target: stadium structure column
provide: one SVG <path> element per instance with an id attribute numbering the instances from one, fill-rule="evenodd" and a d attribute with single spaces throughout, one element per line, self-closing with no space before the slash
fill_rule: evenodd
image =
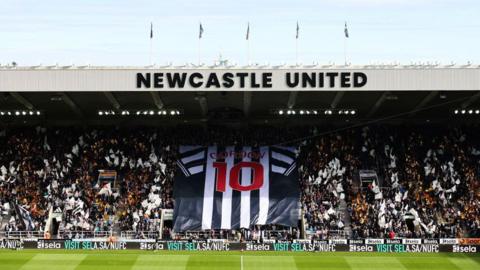
<path id="1" fill-rule="evenodd" d="M 20 94 L 12 91 L 11 96 L 21 104 L 27 108 L 27 109 L 32 110 L 34 109 L 34 107 L 32 103 L 31 103 L 24 97 Z"/>
<path id="2" fill-rule="evenodd" d="M 367 118 L 372 117 L 377 111 L 386 99 L 387 97 L 390 93 L 389 91 L 385 91 L 379 98 L 375 103 L 372 108 L 367 115 Z"/>
<path id="3" fill-rule="evenodd" d="M 345 93 L 344 91 L 338 91 L 335 96 L 330 106 L 332 108 L 330 109 L 335 109 L 338 105 L 343 97 Z"/>
<path id="4" fill-rule="evenodd" d="M 298 91 L 293 91 L 291 92 L 290 93 L 289 98 L 287 103 L 287 107 L 290 109 L 291 109 L 295 106 L 297 97 L 298 95 Z"/>
<path id="5" fill-rule="evenodd" d="M 158 93 L 159 92 L 151 91 L 150 93 L 154 102 L 154 103 L 157 108 L 158 109 L 162 109 L 164 107 L 164 103 L 160 97 Z"/>
<path id="6" fill-rule="evenodd" d="M 80 109 L 69 96 L 65 93 L 61 93 L 62 100 L 67 104 L 78 117 L 83 118 L 84 118 L 83 112 Z"/>
<path id="7" fill-rule="evenodd" d="M 409 115 L 412 116 L 414 115 L 426 105 L 431 101 L 438 95 L 439 91 L 432 91 L 423 99 L 419 102 Z"/>
<path id="8" fill-rule="evenodd" d="M 245 116 L 248 117 L 250 116 L 250 110 L 251 106 L 252 98 L 253 93 L 250 91 L 246 91 L 244 92 L 243 103 L 243 107 Z"/>
<path id="9" fill-rule="evenodd" d="M 104 92 L 105 97 L 106 97 L 115 109 L 118 110 L 121 108 L 120 104 L 113 94 L 114 93 L 108 92 Z"/>
<path id="10" fill-rule="evenodd" d="M 476 102 L 476 101 L 480 99 L 480 91 L 477 92 L 477 93 L 473 95 L 466 101 L 461 105 L 461 108 L 464 109 L 468 107 L 472 104 Z"/>
<path id="11" fill-rule="evenodd" d="M 207 116 L 208 111 L 208 107 L 207 98 L 205 94 L 206 93 L 199 93 L 194 97 L 196 98 L 194 99 L 198 101 L 201 108 L 202 114 L 203 117 Z"/>

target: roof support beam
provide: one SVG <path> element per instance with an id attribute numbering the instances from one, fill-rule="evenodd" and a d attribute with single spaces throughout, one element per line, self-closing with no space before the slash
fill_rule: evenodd
<path id="1" fill-rule="evenodd" d="M 198 101 L 202 111 L 202 116 L 205 117 L 207 115 L 208 111 L 208 107 L 207 98 L 204 93 L 200 93 L 195 96 L 195 100 L 197 100 Z"/>
<path id="2" fill-rule="evenodd" d="M 243 103 L 243 107 L 244 113 L 246 117 L 249 117 L 250 113 L 252 98 L 253 93 L 250 91 L 246 91 L 244 92 Z"/>
<path id="3" fill-rule="evenodd" d="M 164 103 L 160 97 L 158 93 L 159 92 L 151 91 L 150 93 L 154 102 L 154 103 L 158 110 L 159 109 L 163 109 L 165 105 L 164 104 Z"/>
<path id="4" fill-rule="evenodd" d="M 295 106 L 297 97 L 298 95 L 298 91 L 291 91 L 289 95 L 289 98 L 287 103 L 287 107 L 290 109 L 291 109 Z"/>
<path id="5" fill-rule="evenodd" d="M 373 116 L 375 114 L 386 99 L 386 98 L 390 93 L 389 91 L 385 91 L 379 98 L 375 103 L 374 105 L 367 115 L 367 118 L 369 118 Z"/>
<path id="6" fill-rule="evenodd" d="M 480 99 L 480 91 L 477 92 L 477 93 L 473 95 L 466 101 L 461 105 L 461 108 L 464 109 L 470 106 L 478 100 Z"/>
<path id="7" fill-rule="evenodd" d="M 31 103 L 24 97 L 20 94 L 12 91 L 11 96 L 21 104 L 27 108 L 27 109 L 32 110 L 34 109 L 34 107 L 32 103 Z"/>
<path id="8" fill-rule="evenodd" d="M 412 111 L 409 115 L 409 116 L 413 116 L 414 115 L 425 106 L 435 98 L 439 93 L 439 91 L 432 91 L 423 99 L 422 99 Z"/>
<path id="9" fill-rule="evenodd" d="M 61 93 L 62 100 L 67 104 L 78 117 L 83 118 L 83 113 L 80 109 L 69 96 L 65 93 Z"/>
<path id="10" fill-rule="evenodd" d="M 338 105 L 343 97 L 345 93 L 345 91 L 338 91 L 335 96 L 330 106 L 331 109 L 335 109 Z"/>
<path id="11" fill-rule="evenodd" d="M 121 106 L 120 105 L 118 101 L 113 94 L 114 93 L 108 92 L 104 92 L 104 94 L 105 96 L 116 110 L 119 110 Z"/>

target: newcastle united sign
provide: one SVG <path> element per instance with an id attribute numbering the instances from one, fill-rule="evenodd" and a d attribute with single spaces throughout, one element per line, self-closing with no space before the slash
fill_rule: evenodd
<path id="1" fill-rule="evenodd" d="M 178 89 L 182 89 L 186 87 L 196 89 L 224 89 L 237 88 L 244 89 L 248 88 L 253 89 L 266 89 L 279 88 L 273 85 L 273 79 L 274 73 L 270 72 L 225 72 L 220 74 L 216 72 L 209 72 L 205 74 L 198 72 L 186 73 L 188 72 L 156 72 L 154 73 L 137 73 L 136 80 L 136 84 L 137 88 L 141 88 Z M 362 72 L 286 72 L 282 74 L 282 78 L 278 78 L 274 81 L 283 82 L 281 86 L 289 89 L 306 88 L 312 89 L 335 88 L 361 88 L 367 84 L 367 75 Z"/>
<path id="2" fill-rule="evenodd" d="M 399 66 L 391 67 L 383 66 L 329 67 L 325 68 L 309 67 L 200 67 L 196 68 L 184 67 L 146 68 L 130 67 L 73 67 L 29 67 L 0 68 L 0 92 L 20 92 L 27 91 L 58 92 L 141 91 L 436 91 L 480 91 L 480 67 L 431 67 Z"/>

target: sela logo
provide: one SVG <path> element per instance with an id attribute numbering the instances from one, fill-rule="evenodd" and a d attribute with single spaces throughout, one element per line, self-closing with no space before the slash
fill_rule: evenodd
<path id="1" fill-rule="evenodd" d="M 352 252 L 373 252 L 373 246 L 363 245 L 349 245 L 349 251 Z"/>
<path id="2" fill-rule="evenodd" d="M 140 245 L 140 250 L 164 250 L 164 244 L 159 242 L 141 242 Z"/>
<path id="3" fill-rule="evenodd" d="M 255 162 L 239 162 L 232 167 L 228 175 L 229 177 L 228 183 L 230 187 L 234 190 L 241 191 L 250 191 L 259 189 L 263 186 L 264 182 L 264 169 L 261 163 Z M 216 190 L 220 192 L 226 192 L 227 174 L 227 163 L 223 162 L 214 162 L 213 167 L 217 169 Z M 253 182 L 249 185 L 243 186 L 240 182 L 239 176 L 242 168 L 251 168 L 253 175 Z"/>
<path id="4" fill-rule="evenodd" d="M 453 252 L 458 253 L 475 253 L 477 252 L 477 248 L 474 246 L 467 246 L 453 245 Z"/>
<path id="5" fill-rule="evenodd" d="M 37 243 L 37 248 L 40 249 L 61 249 L 62 247 L 61 243 L 59 242 L 51 241 L 53 242 L 39 241 Z"/>
<path id="6" fill-rule="evenodd" d="M 271 247 L 271 245 L 265 244 L 247 243 L 246 246 L 246 250 L 249 251 L 269 251 Z"/>

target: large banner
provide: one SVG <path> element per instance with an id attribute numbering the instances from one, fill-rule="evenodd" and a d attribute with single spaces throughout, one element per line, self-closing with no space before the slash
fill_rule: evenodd
<path id="1" fill-rule="evenodd" d="M 300 197 L 295 147 L 266 147 L 236 146 L 220 147 L 180 146 L 180 157 L 177 163 L 179 170 L 175 179 L 174 190 L 175 205 L 173 221 L 175 232 L 191 230 L 228 229 L 249 228 L 254 225 L 276 224 L 294 227 L 298 226 L 299 214 L 299 201 Z"/>

